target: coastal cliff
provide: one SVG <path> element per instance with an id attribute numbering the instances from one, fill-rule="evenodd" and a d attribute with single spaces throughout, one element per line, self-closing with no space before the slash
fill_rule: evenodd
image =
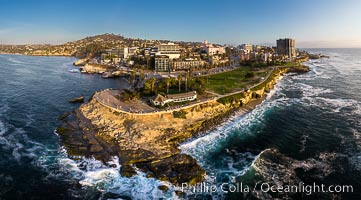
<path id="1" fill-rule="evenodd" d="M 261 102 L 266 93 L 271 90 L 280 76 L 285 73 L 290 72 L 307 72 L 309 69 L 305 67 L 299 68 L 278 68 L 273 71 L 271 76 L 261 84 L 249 90 L 223 97 L 185 108 L 180 111 L 186 115 L 182 117 L 177 116 L 175 112 L 166 112 L 142 114 L 143 115 L 120 112 L 107 107 L 98 102 L 95 98 L 91 98 L 88 103 L 82 105 L 67 117 L 63 119 L 61 126 L 57 129 L 57 133 L 61 136 L 62 143 L 66 148 L 69 156 L 74 157 L 83 156 L 88 157 L 93 156 L 97 159 L 105 162 L 109 160 L 111 156 L 118 156 L 121 164 L 121 172 L 123 176 L 130 176 L 136 173 L 135 167 L 147 173 L 147 177 L 154 177 L 158 179 L 168 181 L 174 184 L 188 183 L 193 184 L 204 180 L 205 172 L 190 155 L 181 154 L 178 148 L 179 144 L 191 138 L 197 137 L 202 133 L 213 128 L 225 119 L 237 111 L 245 113 L 254 108 L 254 106 Z"/>
<path id="2" fill-rule="evenodd" d="M 92 63 L 88 63 L 82 62 L 85 63 L 83 67 L 81 69 L 82 72 L 85 73 L 103 73 L 107 71 L 111 71 L 115 70 L 115 67 L 110 65 L 98 64 Z"/>

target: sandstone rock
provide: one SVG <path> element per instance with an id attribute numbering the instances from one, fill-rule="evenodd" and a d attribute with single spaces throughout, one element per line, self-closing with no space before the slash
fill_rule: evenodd
<path id="1" fill-rule="evenodd" d="M 205 172 L 197 163 L 191 156 L 184 154 L 178 154 L 173 156 L 156 161 L 145 163 L 140 163 L 136 165 L 143 169 L 147 169 L 153 172 L 155 176 L 159 179 L 168 181 L 174 184 L 189 183 L 194 184 L 203 180 L 204 178 Z"/>
<path id="2" fill-rule="evenodd" d="M 82 96 L 75 98 L 68 101 L 70 103 L 83 103 L 85 98 L 83 97 L 85 96 Z"/>
<path id="3" fill-rule="evenodd" d="M 162 191 L 168 191 L 169 188 L 168 187 L 164 185 L 160 185 L 159 187 L 158 185 L 158 189 Z"/>
<path id="4" fill-rule="evenodd" d="M 121 168 L 121 175 L 125 177 L 130 177 L 137 174 L 135 170 L 132 166 L 128 165 L 122 165 Z"/>

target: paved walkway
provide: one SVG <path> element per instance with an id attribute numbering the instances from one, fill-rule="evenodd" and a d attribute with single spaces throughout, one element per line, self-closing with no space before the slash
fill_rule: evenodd
<path id="1" fill-rule="evenodd" d="M 134 115 L 150 115 L 159 114 L 172 113 L 173 111 L 177 111 L 195 106 L 209 102 L 213 102 L 217 100 L 216 98 L 209 99 L 200 101 L 196 101 L 189 105 L 183 106 L 185 105 L 179 106 L 177 106 L 177 107 L 173 109 L 159 110 L 150 106 L 149 106 L 143 102 L 139 102 L 139 106 L 140 105 L 142 104 L 142 108 L 139 108 L 139 110 L 136 110 L 130 106 L 128 104 L 121 101 L 112 95 L 118 90 L 116 90 L 107 89 L 102 91 L 98 92 L 94 95 L 94 99 L 95 99 L 101 104 L 106 107 L 110 108 L 115 111 Z"/>

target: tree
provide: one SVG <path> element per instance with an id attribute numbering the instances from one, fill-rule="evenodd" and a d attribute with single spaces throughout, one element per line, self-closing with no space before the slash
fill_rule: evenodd
<path id="1" fill-rule="evenodd" d="M 181 92 L 181 86 L 182 76 L 180 75 L 179 74 L 177 78 L 178 82 L 179 92 Z"/>
<path id="2" fill-rule="evenodd" d="M 139 63 L 135 63 L 134 65 L 134 69 L 139 69 L 141 65 Z"/>
<path id="3" fill-rule="evenodd" d="M 232 49 L 228 47 L 224 50 L 226 50 L 225 53 L 224 57 L 225 56 L 226 57 L 230 57 L 232 54 Z"/>
<path id="4" fill-rule="evenodd" d="M 192 78 L 193 76 L 193 68 L 191 67 L 190 66 L 188 74 L 189 78 Z"/>
<path id="5" fill-rule="evenodd" d="M 146 69 L 149 70 L 150 68 L 150 64 L 151 60 L 150 56 L 146 56 L 146 67 L 147 65 Z"/>
<path id="6" fill-rule="evenodd" d="M 169 92 L 169 88 L 171 81 L 171 80 L 168 76 L 165 80 L 167 91 L 168 94 Z"/>
<path id="7" fill-rule="evenodd" d="M 188 84 L 188 88 L 193 91 L 197 91 L 198 94 L 203 94 L 205 90 L 204 84 L 205 86 L 205 80 L 201 79 L 203 78 L 197 77 L 193 79 L 191 79 L 189 80 L 187 86 Z"/>
<path id="8" fill-rule="evenodd" d="M 153 77 L 149 79 L 151 86 L 151 91 L 154 92 L 155 85 L 156 81 L 156 78 Z"/>
<path id="9" fill-rule="evenodd" d="M 154 92 L 150 91 L 152 90 L 152 85 L 150 79 L 146 80 L 144 84 L 144 88 L 143 93 L 146 95 L 150 95 Z"/>
<path id="10" fill-rule="evenodd" d="M 186 72 L 185 77 L 185 90 L 187 93 L 187 86 L 188 78 L 188 74 Z"/>
<path id="11" fill-rule="evenodd" d="M 144 73 L 143 69 L 140 69 L 139 74 L 139 79 L 142 80 L 143 80 L 145 76 Z"/>
<path id="12" fill-rule="evenodd" d="M 245 78 L 250 79 L 248 78 L 253 78 L 255 75 L 255 73 L 253 72 L 247 72 L 245 76 Z"/>
<path id="13" fill-rule="evenodd" d="M 132 84 L 133 86 L 135 83 L 136 71 L 134 70 L 132 70 L 130 75 Z"/>
<path id="14" fill-rule="evenodd" d="M 208 80 L 209 78 L 210 66 L 207 62 L 206 66 L 207 80 L 207 85 L 209 82 Z"/>

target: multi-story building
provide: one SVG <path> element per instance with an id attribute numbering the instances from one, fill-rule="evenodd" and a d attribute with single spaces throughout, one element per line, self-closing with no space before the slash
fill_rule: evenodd
<path id="1" fill-rule="evenodd" d="M 223 59 L 219 56 L 215 55 L 210 57 L 209 56 L 209 61 L 212 65 L 216 65 L 226 63 L 230 61 L 227 59 Z"/>
<path id="2" fill-rule="evenodd" d="M 225 52 L 225 48 L 221 46 L 217 46 L 209 43 L 208 42 L 206 39 L 202 44 L 202 48 L 205 52 L 206 50 L 207 55 L 210 56 L 221 54 L 224 54 Z"/>
<path id="3" fill-rule="evenodd" d="M 205 65 L 205 61 L 192 59 L 187 59 L 183 60 L 171 60 L 169 63 L 169 68 L 171 71 L 180 70 L 188 70 L 192 68 L 193 69 L 198 69 L 204 66 Z"/>
<path id="4" fill-rule="evenodd" d="M 258 52 L 251 52 L 250 55 L 250 60 L 256 61 L 258 56 Z"/>
<path id="5" fill-rule="evenodd" d="M 114 57 L 116 58 L 112 58 L 112 62 L 115 64 L 119 64 L 120 63 L 122 59 L 118 57 Z"/>
<path id="6" fill-rule="evenodd" d="M 123 59 L 127 59 L 129 56 L 129 51 L 128 47 L 124 47 L 126 48 L 120 48 L 118 52 L 119 57 Z"/>
<path id="7" fill-rule="evenodd" d="M 143 55 L 146 56 L 150 56 L 151 48 L 143 48 Z"/>
<path id="8" fill-rule="evenodd" d="M 178 44 L 170 43 L 166 43 L 168 44 L 160 44 L 156 47 L 158 47 L 158 53 L 157 51 L 156 55 L 160 55 L 160 56 L 164 55 L 169 57 L 169 59 L 178 59 L 180 56 L 180 48 Z"/>
<path id="9" fill-rule="evenodd" d="M 253 45 L 252 48 L 253 51 L 259 51 L 261 48 L 261 46 L 259 45 Z"/>
<path id="10" fill-rule="evenodd" d="M 155 71 L 160 72 L 164 72 L 169 71 L 169 57 L 165 55 L 159 55 L 155 57 Z"/>
<path id="11" fill-rule="evenodd" d="M 110 56 L 114 56 L 118 57 L 122 59 L 127 59 L 129 55 L 129 51 L 128 47 L 123 47 L 125 48 L 108 49 L 106 51 L 109 57 Z"/>
<path id="12" fill-rule="evenodd" d="M 241 61 L 250 60 L 250 54 L 245 51 L 246 50 L 241 50 L 239 56 L 239 57 Z"/>
<path id="13" fill-rule="evenodd" d="M 253 49 L 253 45 L 249 44 L 242 44 L 241 47 L 241 49 L 247 52 L 248 53 L 250 53 Z"/>
<path id="14" fill-rule="evenodd" d="M 129 47 L 128 50 L 128 56 L 131 56 L 136 55 L 139 49 L 139 47 Z"/>
<path id="15" fill-rule="evenodd" d="M 267 53 L 263 53 L 262 56 L 262 60 L 265 62 L 271 62 L 273 60 L 272 55 L 272 53 L 266 52 Z"/>
<path id="16" fill-rule="evenodd" d="M 295 41 L 294 39 L 287 38 L 283 39 L 278 39 L 277 42 L 277 54 L 280 56 L 285 56 L 290 59 L 291 59 L 297 56 L 296 55 Z"/>

